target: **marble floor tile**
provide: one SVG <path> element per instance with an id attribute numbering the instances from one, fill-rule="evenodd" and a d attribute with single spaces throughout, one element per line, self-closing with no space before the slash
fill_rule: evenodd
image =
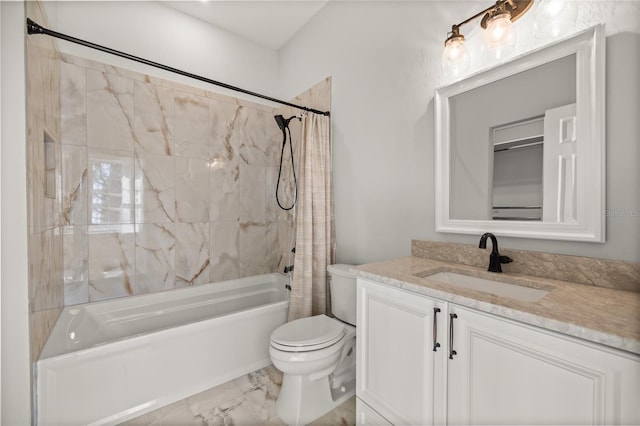
<path id="1" fill-rule="evenodd" d="M 196 419 L 200 425 L 213 426 L 250 425 L 257 425 L 262 423 L 258 415 L 247 400 L 242 396 L 226 402 L 219 406 L 196 416 Z"/>
<path id="2" fill-rule="evenodd" d="M 271 368 L 267 367 L 248 374 L 235 380 L 239 388 L 243 390 L 243 395 L 258 415 L 262 424 L 263 424 L 277 417 L 276 406 L 276 401 L 280 390 L 282 378 L 275 368 Z"/>
<path id="3" fill-rule="evenodd" d="M 266 423 L 267 426 L 288 426 L 278 417 L 275 418 L 271 420 Z"/>
<path id="4" fill-rule="evenodd" d="M 194 425 L 207 426 L 256 425 L 285 426 L 284 422 L 277 416 L 275 404 L 282 382 L 282 373 L 273 366 L 268 366 L 192 396 L 124 423 L 127 426 L 136 425 L 165 426 L 172 425 L 189 426 Z M 356 419 L 355 396 L 310 424 L 315 426 L 354 425 Z"/>
<path id="5" fill-rule="evenodd" d="M 242 396 L 244 391 L 236 384 L 235 380 L 230 381 L 187 398 L 186 400 L 189 406 L 191 411 L 194 416 L 205 413 L 227 402 Z"/>
<path id="6" fill-rule="evenodd" d="M 340 426 L 354 425 L 356 420 L 355 396 L 354 396 L 323 416 L 310 423 L 310 426 L 333 426 L 342 425 Z"/>

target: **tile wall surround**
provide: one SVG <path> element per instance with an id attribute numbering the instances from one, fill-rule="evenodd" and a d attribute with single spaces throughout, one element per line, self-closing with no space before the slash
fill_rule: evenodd
<path id="1" fill-rule="evenodd" d="M 26 150 L 27 172 L 28 244 L 29 268 L 29 294 L 30 348 L 32 361 L 37 358 L 64 304 L 62 263 L 62 240 L 63 234 L 60 220 L 61 202 L 60 204 L 61 183 L 58 175 L 61 168 L 60 87 L 60 56 L 56 41 L 49 37 L 31 36 L 26 38 L 27 72 L 27 141 Z M 46 26 L 47 18 L 41 2 L 25 2 L 27 16 Z M 52 150 L 45 150 L 45 139 L 50 142 Z M 45 189 L 48 185 L 51 193 Z"/>
<path id="2" fill-rule="evenodd" d="M 274 114 L 287 112 L 251 102 L 195 88 L 69 55 L 63 54 L 61 71 L 62 149 L 62 208 L 65 296 L 65 305 L 96 301 L 279 271 L 292 247 L 293 213 L 279 210 L 274 197 L 280 157 L 281 133 L 273 118 Z M 293 192 L 289 173 L 290 156 L 285 156 L 280 192 L 285 205 Z M 326 81 L 310 90 L 307 96 L 330 89 Z M 296 130 L 292 127 L 295 145 Z"/>
<path id="3" fill-rule="evenodd" d="M 564 255 L 512 249 L 500 248 L 500 254 L 510 256 L 514 262 L 502 266 L 504 272 L 510 272 L 613 289 L 640 292 L 640 263 L 632 262 Z M 486 250 L 481 250 L 476 245 L 418 240 L 412 240 L 412 256 L 479 267 L 487 267 L 489 254 L 491 249 L 489 241 Z"/>
<path id="4" fill-rule="evenodd" d="M 63 306 L 201 284 L 282 270 L 284 264 L 293 264 L 290 253 L 294 234 L 293 213 L 279 210 L 274 198 L 282 138 L 272 115 L 291 111 L 260 104 L 61 53 L 54 38 L 30 35 L 27 39 L 27 136 L 29 240 L 29 287 L 32 360 L 36 360 Z M 54 143 L 55 198 L 45 197 L 44 132 Z M 324 80 L 298 98 L 330 100 L 330 79 Z M 291 159 L 286 154 L 280 190 L 284 204 L 291 202 L 292 178 L 286 171 Z M 47 19 L 41 2 L 26 2 L 28 16 L 47 27 Z M 297 130 L 292 124 L 295 148 Z"/>

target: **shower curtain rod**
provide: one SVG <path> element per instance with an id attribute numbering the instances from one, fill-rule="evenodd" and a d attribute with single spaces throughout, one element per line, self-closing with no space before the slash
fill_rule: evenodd
<path id="1" fill-rule="evenodd" d="M 35 22 L 27 17 L 27 30 L 28 34 L 43 34 L 81 45 L 127 59 L 157 68 L 204 82 L 238 92 L 302 110 L 318 114 L 329 116 L 330 111 L 322 111 L 304 106 L 299 105 L 244 89 L 204 77 L 142 58 L 123 52 L 106 47 L 45 28 Z"/>

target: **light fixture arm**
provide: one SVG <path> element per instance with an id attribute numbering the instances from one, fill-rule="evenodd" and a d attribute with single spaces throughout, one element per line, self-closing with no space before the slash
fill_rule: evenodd
<path id="1" fill-rule="evenodd" d="M 447 33 L 447 37 L 444 43 L 444 49 L 442 57 L 442 66 L 445 74 L 456 75 L 464 74 L 470 66 L 469 54 L 465 46 L 465 37 L 461 34 L 460 27 L 482 16 L 481 27 L 491 30 L 484 33 L 485 45 L 491 45 L 490 51 L 496 52 L 499 57 L 515 45 L 515 33 L 511 24 L 531 8 L 534 0 L 497 0 L 494 4 L 486 8 L 457 24 L 452 25 L 451 31 Z"/>
<path id="2" fill-rule="evenodd" d="M 481 24 L 482 28 L 486 28 L 486 20 L 500 11 L 508 11 L 511 15 L 511 20 L 514 21 L 527 11 L 532 6 L 533 0 L 497 0 L 495 4 L 490 6 L 461 22 L 457 24 L 452 25 L 452 29 L 447 38 L 458 36 L 460 36 L 460 27 L 470 22 L 483 15 L 484 15 Z"/>
<path id="3" fill-rule="evenodd" d="M 487 8 L 479 12 L 463 21 L 456 25 L 452 25 L 452 32 L 454 31 L 454 27 L 459 33 L 459 28 L 464 25 L 472 21 L 480 16 L 485 14 L 497 8 L 499 3 L 503 3 L 507 0 L 498 0 L 495 5 L 490 6 Z"/>

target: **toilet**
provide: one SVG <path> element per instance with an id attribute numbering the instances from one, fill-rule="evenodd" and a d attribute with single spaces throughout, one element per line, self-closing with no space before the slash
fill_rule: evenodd
<path id="1" fill-rule="evenodd" d="M 283 373 L 283 381 L 276 405 L 278 415 L 282 421 L 289 425 L 302 425 L 307 424 L 328 412 L 355 394 L 356 360 L 356 274 L 349 271 L 352 265 L 337 264 L 328 266 L 332 312 L 335 318 L 321 315 L 294 320 L 279 327 L 271 334 L 269 351 L 273 365 Z"/>

